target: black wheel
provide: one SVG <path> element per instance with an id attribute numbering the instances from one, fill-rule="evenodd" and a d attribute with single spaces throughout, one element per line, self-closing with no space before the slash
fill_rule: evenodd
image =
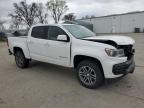
<path id="1" fill-rule="evenodd" d="M 99 88 L 97 87 L 101 86 L 104 80 L 104 76 L 101 69 L 97 63 L 91 60 L 85 60 L 81 62 L 80 62 L 78 66 L 77 67 L 77 74 L 79 82 L 85 87 L 92 89 Z"/>
<path id="2" fill-rule="evenodd" d="M 16 65 L 20 68 L 25 68 L 29 66 L 29 60 L 25 58 L 25 57 L 22 51 L 18 50 L 20 51 L 16 51 L 15 56 Z"/>

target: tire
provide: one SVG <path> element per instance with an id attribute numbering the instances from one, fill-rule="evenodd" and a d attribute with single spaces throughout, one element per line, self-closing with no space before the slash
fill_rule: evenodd
<path id="1" fill-rule="evenodd" d="M 16 64 L 18 67 L 24 69 L 22 68 L 27 68 L 29 65 L 29 60 L 25 58 L 25 57 L 22 51 L 18 50 L 17 52 L 16 50 L 15 56 L 15 60 Z"/>
<path id="2" fill-rule="evenodd" d="M 81 85 L 87 88 L 91 89 L 95 89 L 102 85 L 102 84 L 104 80 L 104 76 L 102 70 L 99 65 L 95 62 L 91 60 L 85 60 L 81 62 L 80 62 L 77 67 L 76 69 L 77 71 L 77 76 L 79 81 Z"/>

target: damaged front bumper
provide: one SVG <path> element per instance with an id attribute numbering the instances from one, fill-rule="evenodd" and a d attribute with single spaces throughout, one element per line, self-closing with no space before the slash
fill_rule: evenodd
<path id="1" fill-rule="evenodd" d="M 121 74 L 125 75 L 129 73 L 133 73 L 135 69 L 135 62 L 133 56 L 131 59 L 127 61 L 122 63 L 116 64 L 113 66 L 113 70 L 112 71 L 114 75 L 121 75 Z"/>

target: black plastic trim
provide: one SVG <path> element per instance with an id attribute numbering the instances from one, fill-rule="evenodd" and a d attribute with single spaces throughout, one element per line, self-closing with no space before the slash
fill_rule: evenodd
<path id="1" fill-rule="evenodd" d="M 113 67 L 113 71 L 114 75 L 118 75 L 122 74 L 133 73 L 135 69 L 135 63 L 132 57 L 131 59 L 123 63 L 117 64 L 116 63 Z"/>

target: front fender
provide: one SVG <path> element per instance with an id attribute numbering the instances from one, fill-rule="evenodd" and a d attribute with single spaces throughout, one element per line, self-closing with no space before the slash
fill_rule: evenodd
<path id="1" fill-rule="evenodd" d="M 94 58 L 98 60 L 102 63 L 103 60 L 104 62 L 104 60 L 107 56 L 104 49 L 97 49 L 94 47 L 89 47 L 85 46 L 80 48 L 77 47 L 73 49 L 72 54 L 72 60 L 75 60 L 74 59 L 74 57 L 77 55 L 81 55 L 90 57 Z M 73 61 L 72 62 L 72 63 L 74 66 Z"/>

